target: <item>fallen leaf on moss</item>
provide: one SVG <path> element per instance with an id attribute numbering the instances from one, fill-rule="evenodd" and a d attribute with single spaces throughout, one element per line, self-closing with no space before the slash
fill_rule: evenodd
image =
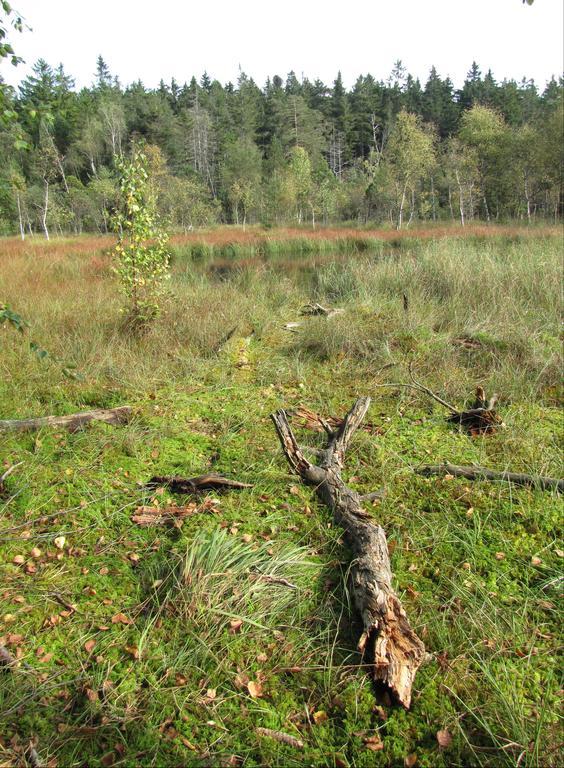
<path id="1" fill-rule="evenodd" d="M 449 731 L 445 729 L 440 729 L 442 730 L 437 731 L 436 736 L 437 741 L 440 748 L 448 748 L 451 744 L 453 739 L 452 735 Z"/>
<path id="2" fill-rule="evenodd" d="M 383 750 L 384 746 L 379 734 L 374 734 L 363 739 L 365 746 L 372 751 L 379 751 Z"/>
<path id="3" fill-rule="evenodd" d="M 111 621 L 113 624 L 117 624 L 122 623 L 120 624 L 128 625 L 132 624 L 132 620 L 127 617 L 124 613 L 119 612 L 112 617 Z"/>
<path id="4" fill-rule="evenodd" d="M 258 698 L 262 697 L 262 687 L 260 683 L 253 681 L 249 681 L 247 684 L 247 688 L 249 695 L 253 698 Z"/>

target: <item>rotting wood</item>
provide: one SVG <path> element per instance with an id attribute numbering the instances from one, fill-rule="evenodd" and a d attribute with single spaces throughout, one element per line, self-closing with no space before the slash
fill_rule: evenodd
<path id="1" fill-rule="evenodd" d="M 392 587 L 392 575 L 385 532 L 362 507 L 361 497 L 344 483 L 341 476 L 346 450 L 355 432 L 361 425 L 370 404 L 370 398 L 364 397 L 358 399 L 344 419 L 338 430 L 328 437 L 327 447 L 323 450 L 318 464 L 310 463 L 297 443 L 284 410 L 279 410 L 271 415 L 286 458 L 291 468 L 305 482 L 315 486 L 317 494 L 333 513 L 334 522 L 344 530 L 344 539 L 353 556 L 350 568 L 350 586 L 355 605 L 361 617 L 364 630 L 358 644 L 359 649 L 367 658 L 373 679 L 384 686 L 398 702 L 407 708 L 410 706 L 412 687 L 417 670 L 423 661 L 425 653 L 424 645 L 411 627 L 399 600 Z"/>
<path id="2" fill-rule="evenodd" d="M 185 518 L 198 513 L 212 512 L 216 511 L 216 500 L 212 499 L 206 499 L 201 505 L 194 502 L 181 506 L 168 505 L 162 507 L 156 506 L 139 506 L 131 517 L 131 521 L 143 527 L 152 526 L 172 525 L 176 527 L 181 527 Z"/>
<path id="3" fill-rule="evenodd" d="M 220 491 L 220 490 L 252 488 L 251 484 L 241 482 L 227 478 L 215 473 L 188 478 L 179 476 L 154 476 L 147 482 L 146 486 L 150 488 L 159 487 L 166 487 L 171 493 L 190 494 L 194 494 L 212 490 Z"/>
<path id="4" fill-rule="evenodd" d="M 118 425 L 126 423 L 131 417 L 133 409 L 129 406 L 120 406 L 112 409 L 98 409 L 62 416 L 49 416 L 19 420 L 0 420 L 0 430 L 7 431 L 33 431 L 48 426 L 75 431 L 92 421 L 100 421 L 112 425 Z"/>
<path id="5" fill-rule="evenodd" d="M 424 476 L 439 475 L 449 475 L 474 480 L 504 481 L 520 485 L 537 487 L 543 490 L 556 490 L 564 493 L 564 479 L 554 478 L 507 471 L 496 471 L 480 466 L 462 466 L 443 463 L 436 465 L 425 465 L 415 468 L 415 472 Z"/>

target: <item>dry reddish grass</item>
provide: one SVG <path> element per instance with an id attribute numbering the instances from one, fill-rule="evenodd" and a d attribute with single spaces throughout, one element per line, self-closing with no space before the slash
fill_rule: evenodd
<path id="1" fill-rule="evenodd" d="M 487 237 L 512 236 L 533 237 L 557 235 L 562 231 L 557 226 L 521 227 L 502 225 L 482 225 L 463 227 L 456 225 L 444 225 L 417 227 L 400 231 L 388 229 L 367 229 L 330 227 L 315 229 L 283 227 L 269 230 L 256 226 L 243 231 L 240 227 L 227 226 L 175 235 L 170 239 L 174 245 L 201 243 L 220 246 L 230 244 L 253 246 L 265 241 L 320 240 L 364 239 L 371 238 L 386 241 L 408 238 L 423 239 L 478 236 Z M 105 261 L 103 252 L 111 249 L 115 241 L 115 236 L 83 235 L 73 237 L 57 238 L 47 241 L 39 237 L 24 240 L 14 237 L 0 238 L 0 258 L 8 261 L 23 253 L 41 258 L 47 256 L 51 264 L 69 257 L 69 250 L 74 255 L 98 255 L 94 269 Z"/>
<path id="2" fill-rule="evenodd" d="M 479 225 L 462 227 L 457 225 L 417 227 L 400 231 L 388 229 L 361 229 L 332 227 L 315 229 L 283 227 L 269 230 L 258 228 L 249 228 L 245 231 L 237 227 L 226 226 L 210 230 L 205 230 L 174 236 L 171 241 L 177 245 L 188 243 L 200 242 L 212 245 L 241 244 L 252 245 L 266 240 L 277 241 L 285 241 L 301 239 L 321 240 L 360 239 L 374 238 L 384 241 L 389 241 L 407 237 L 419 239 L 478 236 L 488 237 L 509 236 L 547 236 L 560 233 L 560 228 L 552 226 L 534 227 L 521 227 L 501 225 Z"/>

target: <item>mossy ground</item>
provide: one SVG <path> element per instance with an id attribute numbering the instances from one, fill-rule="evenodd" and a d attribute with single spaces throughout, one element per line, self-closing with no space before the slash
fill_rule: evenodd
<path id="1" fill-rule="evenodd" d="M 558 324 L 552 279 L 557 269 L 559 241 L 541 237 L 528 241 L 412 243 L 370 261 L 330 256 L 300 265 L 251 263 L 218 277 L 211 264 L 177 255 L 173 278 L 174 301 L 147 336 L 129 339 L 119 328 L 118 300 L 104 253 L 85 254 L 68 242 L 56 261 L 22 250 L 18 263 L 2 262 L 2 295 L 33 324 L 30 332 L 52 355 L 38 361 L 14 330 L 1 328 L 3 378 L 0 400 L 3 418 L 70 412 L 93 406 L 132 404 L 136 414 L 128 425 L 118 428 L 96 423 L 74 434 L 52 430 L 1 437 L 1 461 L 7 466 L 22 462 L 6 481 L 7 492 L 0 504 L 3 570 L 0 598 L 0 636 L 25 664 L 0 680 L 0 760 L 10 766 L 31 737 L 46 764 L 149 766 L 246 765 L 402 766 L 405 760 L 419 766 L 557 766 L 560 761 L 557 716 L 558 581 L 563 547 L 558 538 L 562 504 L 554 494 L 504 485 L 415 475 L 413 465 L 445 461 L 560 475 L 561 423 L 557 408 Z M 345 588 L 349 558 L 325 508 L 287 470 L 268 414 L 302 404 L 327 414 L 343 414 L 359 394 L 373 397 L 369 418 L 377 432 L 358 432 L 346 460 L 346 480 L 362 493 L 385 485 L 387 495 L 370 510 L 387 531 L 397 589 L 412 622 L 433 658 L 418 672 L 411 711 L 389 706 L 376 695 L 356 650 L 359 629 Z M 172 500 L 167 492 L 150 495 L 141 485 L 155 474 L 193 475 L 212 470 L 254 484 L 247 490 L 223 494 L 210 509 L 186 518 L 181 528 L 141 528 L 130 521 L 137 505 Z M 445 423 L 442 408 L 414 393 L 378 384 L 406 380 L 405 363 L 411 359 L 426 382 L 460 406 L 479 383 L 499 389 L 506 428 L 488 437 L 470 438 Z M 231 552 L 262 558 L 265 549 L 297 590 L 274 584 L 257 593 L 244 575 L 223 598 L 210 564 Z M 512 271 L 514 283 L 483 286 L 482 296 L 459 292 L 471 280 L 465 260 L 486 259 L 495 278 Z M 202 558 L 195 577 L 213 585 L 186 597 L 173 574 L 195 542 Z M 298 319 L 299 306 L 313 297 L 344 307 L 343 317 L 303 319 L 297 334 L 283 329 L 284 323 Z M 283 731 L 304 741 L 303 751 L 256 733 L 257 726 Z M 85 381 L 66 379 L 58 361 L 77 363 Z M 410 316 L 403 315 L 400 272 L 409 286 Z M 444 728 L 454 736 L 449 748 L 439 748 L 435 733 Z M 452 342 L 465 332 L 481 346 L 467 350 Z M 378 732 L 384 749 L 372 752 L 365 740 Z M 534 286 L 536 263 L 548 284 Z M 247 680 L 258 683 L 261 696 L 250 696 Z"/>

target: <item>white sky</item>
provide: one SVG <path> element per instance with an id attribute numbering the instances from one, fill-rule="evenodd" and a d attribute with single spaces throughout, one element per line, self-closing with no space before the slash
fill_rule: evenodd
<path id="1" fill-rule="evenodd" d="M 147 86 L 155 87 L 161 77 L 168 83 L 173 76 L 181 84 L 195 74 L 198 79 L 205 70 L 223 83 L 237 78 L 239 66 L 261 86 L 268 75 L 285 76 L 291 69 L 312 79 L 319 77 L 330 85 L 340 68 L 348 88 L 359 74 L 371 73 L 378 79 L 386 79 L 398 57 L 414 76 L 419 76 L 423 84 L 433 63 L 442 77 L 449 75 L 459 87 L 474 58 L 484 74 L 490 67 L 497 79 L 531 77 L 542 88 L 553 73 L 557 78 L 563 71 L 563 0 L 536 0 L 531 7 L 518 0 L 351 0 L 343 2 L 332 0 L 125 0 L 12 0 L 12 4 L 23 14 L 32 31 L 11 35 L 15 49 L 27 62 L 16 69 L 5 63 L 1 69 L 5 80 L 15 85 L 29 70 L 31 64 L 41 56 L 54 66 L 61 62 L 81 87 L 92 83 L 97 55 L 101 54 L 123 85 L 140 78 Z"/>

